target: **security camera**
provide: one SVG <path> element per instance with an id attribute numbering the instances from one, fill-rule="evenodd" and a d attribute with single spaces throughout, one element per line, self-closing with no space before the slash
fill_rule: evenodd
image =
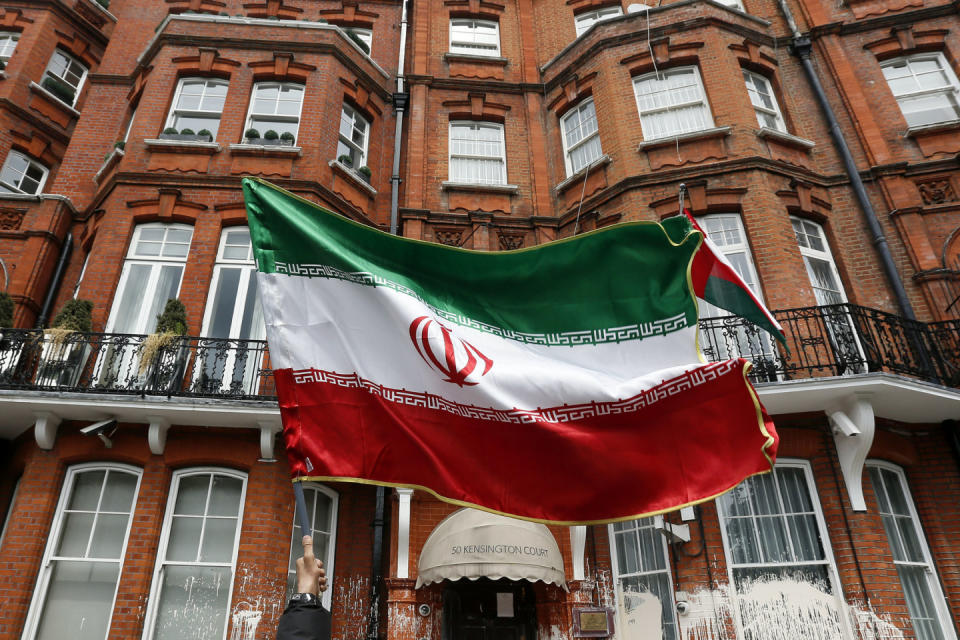
<path id="1" fill-rule="evenodd" d="M 422 603 L 418 607 L 418 613 L 423 617 L 429 616 L 431 612 L 431 608 L 429 604 Z"/>
<path id="2" fill-rule="evenodd" d="M 678 601 L 676 604 L 676 609 L 679 615 L 685 615 L 689 613 L 690 609 L 689 603 L 685 601 Z"/>
<path id="3" fill-rule="evenodd" d="M 85 435 L 106 433 L 117 426 L 117 420 L 112 418 L 105 420 L 90 425 L 81 429 L 81 433 Z"/>
<path id="4" fill-rule="evenodd" d="M 107 448 L 112 448 L 112 442 L 109 437 L 115 432 L 118 423 L 116 419 L 113 418 L 101 421 L 88 426 L 81 429 L 81 433 L 85 435 L 89 435 L 93 434 L 97 435 Z"/>

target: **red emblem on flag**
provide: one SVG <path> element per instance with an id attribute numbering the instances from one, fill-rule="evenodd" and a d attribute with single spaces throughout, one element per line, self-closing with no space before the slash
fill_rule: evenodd
<path id="1" fill-rule="evenodd" d="M 430 367 L 447 376 L 444 381 L 454 383 L 461 387 L 476 385 L 481 377 L 487 374 L 494 363 L 470 343 L 454 335 L 450 329 L 428 316 L 421 316 L 413 320 L 409 328 L 410 337 L 418 353 Z M 483 361 L 483 370 L 478 372 L 478 364 Z"/>

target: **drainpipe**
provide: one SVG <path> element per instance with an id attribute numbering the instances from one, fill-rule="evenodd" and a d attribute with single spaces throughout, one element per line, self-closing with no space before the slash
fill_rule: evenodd
<path id="1" fill-rule="evenodd" d="M 786 0 L 778 0 L 778 5 L 786 20 L 793 36 L 793 53 L 799 57 L 807 79 L 815 94 L 820 107 L 828 123 L 831 136 L 842 160 L 856 198 L 864 214 L 872 241 L 880 256 L 885 274 L 893 289 L 902 313 L 909 320 L 916 321 L 916 316 L 892 257 L 888 244 L 847 143 L 810 58 L 812 47 L 810 38 L 801 34 Z"/>
<path id="2" fill-rule="evenodd" d="M 379 587 L 382 577 L 383 541 L 385 506 L 385 487 L 379 485 L 376 489 L 376 496 L 375 517 L 373 523 L 373 541 L 371 579 L 371 600 L 367 627 L 366 640 L 377 640 L 379 634 L 380 606 L 380 591 Z"/>
<path id="3" fill-rule="evenodd" d="M 404 72 L 406 40 L 408 23 L 407 18 L 409 0 L 404 0 L 402 7 L 400 41 L 396 91 L 393 95 L 393 102 L 395 113 L 395 134 L 393 158 L 393 171 L 390 179 L 391 187 L 390 233 L 394 235 L 398 234 L 398 203 L 399 197 L 401 149 L 403 116 L 409 101 L 409 95 L 404 92 Z"/>
<path id="4" fill-rule="evenodd" d="M 59 289 L 66 266 L 73 248 L 73 238 L 72 233 L 68 233 L 65 241 L 61 248 L 59 256 L 52 279 L 48 288 L 42 308 L 36 322 L 36 328 L 43 329 L 49 317 L 54 301 L 56 295 Z"/>

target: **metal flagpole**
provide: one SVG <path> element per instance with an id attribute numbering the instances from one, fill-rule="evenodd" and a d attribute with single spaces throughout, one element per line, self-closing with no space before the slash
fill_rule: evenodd
<path id="1" fill-rule="evenodd" d="M 302 530 L 302 535 L 310 535 L 312 538 L 312 524 L 309 517 L 306 505 L 305 496 L 302 484 L 299 478 L 293 484 L 295 497 L 297 517 Z"/>

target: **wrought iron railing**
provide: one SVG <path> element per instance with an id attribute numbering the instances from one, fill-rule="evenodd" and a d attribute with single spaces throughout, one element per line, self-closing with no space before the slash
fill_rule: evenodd
<path id="1" fill-rule="evenodd" d="M 180 336 L 162 338 L 125 334 L 43 332 L 38 330 L 4 330 L 0 339 L 0 388 L 238 399 L 274 399 L 275 390 L 266 342 Z M 754 363 L 752 378 L 757 382 L 848 375 L 882 371 L 918 378 L 949 386 L 960 386 L 960 321 L 921 323 L 873 309 L 847 304 L 774 311 L 785 331 L 790 352 L 761 329 L 737 316 L 701 319 L 700 347 L 710 361 L 742 356 Z"/>

